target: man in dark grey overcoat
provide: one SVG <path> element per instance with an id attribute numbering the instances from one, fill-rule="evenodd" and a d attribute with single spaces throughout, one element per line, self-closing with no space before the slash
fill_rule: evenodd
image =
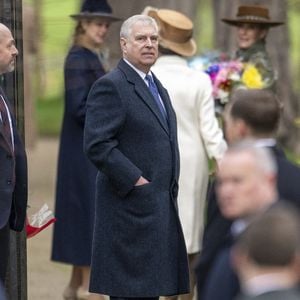
<path id="1" fill-rule="evenodd" d="M 10 103 L 0 86 L 0 280 L 5 281 L 6 274 L 9 255 L 9 247 L 10 229 L 16 231 L 21 231 L 24 227 L 26 214 L 27 198 L 27 161 L 23 143 L 17 131 L 16 125 Z M 16 57 L 18 53 L 12 33 L 4 24 L 0 23 L 0 75 L 14 71 Z"/>
<path id="2" fill-rule="evenodd" d="M 84 138 L 85 151 L 90 159 L 98 167 L 95 220 L 91 269 L 90 292 L 110 295 L 111 299 L 157 299 L 162 295 L 174 295 L 188 293 L 189 285 L 187 255 L 181 227 L 177 212 L 176 198 L 178 190 L 179 160 L 175 115 L 167 92 L 150 70 L 158 56 L 158 28 L 154 20 L 148 16 L 136 15 L 126 20 L 121 27 L 120 40 L 123 56 L 116 69 L 95 82 L 91 90 L 88 99 Z"/>

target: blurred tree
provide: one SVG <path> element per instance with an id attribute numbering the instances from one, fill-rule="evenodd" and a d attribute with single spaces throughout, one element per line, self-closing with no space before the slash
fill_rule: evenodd
<path id="1" fill-rule="evenodd" d="M 32 72 L 33 66 L 37 66 L 35 54 L 36 55 L 38 51 L 38 37 L 36 34 L 32 34 L 35 30 L 36 27 L 34 5 L 25 2 L 23 5 L 23 21 L 23 55 L 24 65 L 23 69 L 24 73 L 24 102 L 27 104 L 24 106 L 25 112 L 25 137 L 26 147 L 33 147 L 35 143 L 36 137 L 36 127 L 34 107 L 35 103 L 35 85 L 33 85 L 33 79 L 35 79 Z M 41 76 L 36 76 L 37 79 Z"/>
<path id="2" fill-rule="evenodd" d="M 235 33 L 234 27 L 225 25 L 219 20 L 223 17 L 235 17 L 238 5 L 243 4 L 254 4 L 267 6 L 270 10 L 271 18 L 275 20 L 282 20 L 286 22 L 285 26 L 276 27 L 270 30 L 267 43 L 267 47 L 273 62 L 274 67 L 278 74 L 278 94 L 284 106 L 283 113 L 283 120 L 279 132 L 279 138 L 283 145 L 299 155 L 300 153 L 300 128 L 296 126 L 296 120 L 299 114 L 299 99 L 293 91 L 290 64 L 290 47 L 287 12 L 287 0 L 275 0 L 271 1 L 267 0 L 227 0 L 225 1 L 213 0 L 214 21 L 215 35 L 215 47 L 231 53 L 236 48 Z"/>
<path id="3" fill-rule="evenodd" d="M 37 46 L 35 50 L 35 57 L 34 72 L 39 76 L 35 76 L 35 88 L 36 96 L 37 98 L 43 96 L 44 91 L 43 82 L 42 78 L 43 78 L 42 68 L 41 64 L 43 61 L 42 53 L 41 48 L 41 42 L 40 42 L 42 31 L 41 21 L 43 0 L 32 0 L 33 11 L 33 15 L 35 26 L 35 33 L 34 31 L 35 38 L 35 42 Z"/>

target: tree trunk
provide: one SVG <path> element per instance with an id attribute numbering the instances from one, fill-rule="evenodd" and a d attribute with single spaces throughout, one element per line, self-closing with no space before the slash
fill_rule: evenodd
<path id="1" fill-rule="evenodd" d="M 267 48 L 272 60 L 274 68 L 278 74 L 277 88 L 279 97 L 284 107 L 282 121 L 279 132 L 279 139 L 283 145 L 291 150 L 295 153 L 300 154 L 300 129 L 296 127 L 295 120 L 299 112 L 298 98 L 293 91 L 289 55 L 289 37 L 288 26 L 284 25 L 270 29 L 267 40 Z M 271 3 L 267 0 L 254 1 L 256 0 L 229 0 L 225 1 L 213 0 L 214 12 L 215 36 L 216 48 L 221 49 L 228 52 L 232 52 L 236 49 L 235 30 L 234 26 L 228 26 L 219 20 L 223 17 L 235 17 L 238 4 L 253 4 L 264 5 L 268 7 L 270 11 L 271 19 L 278 20 L 283 20 L 287 23 L 287 0 L 273 0 Z"/>
<path id="2" fill-rule="evenodd" d="M 181 1 L 183 0 L 128 0 L 124 1 L 116 0 L 109 0 L 113 10 L 113 13 L 118 16 L 125 20 L 132 15 L 140 14 L 146 6 L 153 6 L 159 8 L 168 8 L 177 10 L 182 12 L 189 16 L 193 21 L 195 17 L 197 12 L 197 0 Z M 119 43 L 119 33 L 122 22 L 117 22 L 111 25 L 110 32 L 108 39 L 108 45 L 110 50 L 111 66 L 115 66 L 121 55 Z"/>

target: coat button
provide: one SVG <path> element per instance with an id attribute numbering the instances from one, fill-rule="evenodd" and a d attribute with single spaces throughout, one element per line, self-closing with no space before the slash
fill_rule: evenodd
<path id="1" fill-rule="evenodd" d="M 12 181 L 11 180 L 7 180 L 7 184 L 10 185 L 11 185 Z"/>

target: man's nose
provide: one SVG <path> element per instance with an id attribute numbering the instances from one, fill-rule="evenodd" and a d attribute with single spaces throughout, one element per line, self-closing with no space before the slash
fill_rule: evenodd
<path id="1" fill-rule="evenodd" d="M 151 47 L 153 46 L 153 42 L 151 38 L 149 38 L 151 37 L 147 38 L 146 42 L 146 46 Z"/>
<path id="2" fill-rule="evenodd" d="M 18 53 L 18 49 L 14 46 L 13 47 L 12 54 L 15 56 L 17 56 L 19 52 Z"/>

